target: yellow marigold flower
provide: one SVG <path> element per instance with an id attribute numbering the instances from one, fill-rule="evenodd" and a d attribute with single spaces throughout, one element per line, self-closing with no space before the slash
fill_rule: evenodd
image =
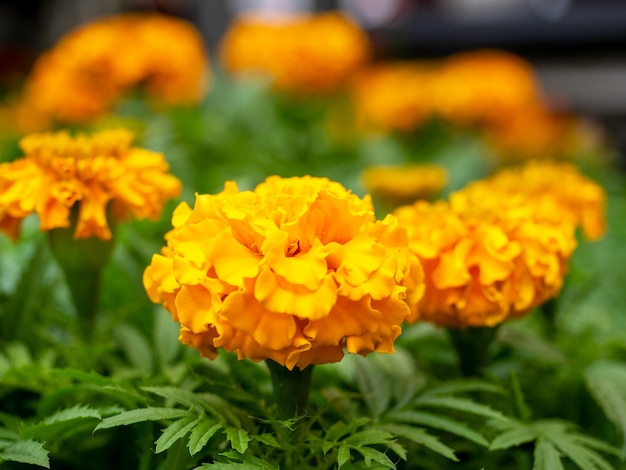
<path id="1" fill-rule="evenodd" d="M 430 199 L 439 193 L 445 186 L 447 182 L 447 175 L 445 169 L 437 165 L 418 164 L 395 166 L 371 166 L 366 168 L 361 175 L 362 182 L 368 193 L 372 195 L 375 202 L 379 202 L 384 206 L 393 208 L 414 202 L 419 199 Z"/>
<path id="2" fill-rule="evenodd" d="M 562 284 L 567 262 L 576 244 L 573 225 L 565 223 L 550 224 L 537 218 L 535 202 L 527 198 L 504 199 L 492 194 L 485 185 L 480 196 L 475 192 L 468 196 L 463 190 L 453 194 L 450 203 L 440 201 L 434 204 L 423 201 L 398 208 L 394 213 L 401 224 L 408 227 L 411 251 L 418 255 L 423 267 L 426 284 L 425 294 L 418 304 L 416 311 L 407 321 L 415 321 L 419 318 L 441 326 L 456 327 L 471 327 L 494 326 L 513 316 L 520 316 L 558 294 Z"/>
<path id="3" fill-rule="evenodd" d="M 364 68 L 355 77 L 351 85 L 351 93 L 355 108 L 357 123 L 360 128 L 387 131 L 412 131 L 434 114 L 433 83 L 437 76 L 438 64 L 414 61 L 375 64 Z"/>
<path id="4" fill-rule="evenodd" d="M 111 238 L 111 232 L 107 222 L 107 213 L 109 209 L 116 220 L 130 215 L 139 218 L 158 218 L 166 201 L 179 195 L 181 188 L 180 181 L 168 173 L 168 165 L 163 154 L 130 146 L 133 136 L 128 130 L 109 130 L 96 133 L 91 136 L 79 135 L 73 137 L 65 132 L 26 135 L 19 143 L 25 157 L 12 162 L 0 164 L 0 229 L 17 239 L 20 221 L 31 213 L 37 213 L 40 219 L 40 228 L 44 231 L 70 226 L 70 209 L 78 207 L 78 217 L 74 237 L 78 239 L 95 236 L 105 240 Z"/>
<path id="5" fill-rule="evenodd" d="M 581 227 L 587 239 L 596 240 L 602 237 L 606 228 L 606 192 L 601 186 L 583 175 L 574 165 L 567 163 L 538 162 L 534 161 L 520 167 L 513 167 L 500 171 L 487 180 L 474 183 L 463 191 L 477 201 L 487 193 L 503 199 L 527 198 L 532 200 L 536 203 L 538 218 L 553 224 L 562 221 Z"/>
<path id="6" fill-rule="evenodd" d="M 240 192 L 233 182 L 227 183 L 223 192 L 216 195 L 197 195 L 193 210 L 183 202 L 175 211 L 172 220 L 173 228 L 166 236 L 167 244 L 144 271 L 144 285 L 152 302 L 161 302 L 181 325 L 180 340 L 211 359 L 219 348 L 236 352 L 239 358 L 256 360 L 270 359 L 290 369 L 340 360 L 346 350 L 350 353 L 391 352 L 401 324 L 410 312 L 407 302 L 416 303 L 422 293 L 422 271 L 417 259 L 408 253 L 406 230 L 391 216 L 376 222 L 370 198 L 360 199 L 340 185 L 325 178 L 301 177 L 288 178 L 270 177 L 253 191 Z"/>
<path id="7" fill-rule="evenodd" d="M 112 103 L 134 87 L 141 86 L 154 101 L 167 104 L 185 104 L 197 102 L 206 92 L 209 71 L 206 52 L 200 33 L 190 24 L 182 20 L 157 14 L 128 13 L 104 18 L 82 25 L 61 38 L 55 47 L 38 57 L 27 79 L 24 91 L 23 104 L 26 110 L 20 116 L 24 122 L 22 126 L 28 126 L 28 119 L 33 113 L 38 120 L 43 116 L 53 122 L 83 122 L 100 115 L 110 108 Z"/>
<path id="8" fill-rule="evenodd" d="M 323 93 L 333 91 L 343 85 L 347 78 L 367 61 L 370 55 L 370 45 L 366 34 L 354 23 L 341 14 L 332 12 L 313 15 L 286 18 L 280 21 L 264 19 L 259 17 L 244 17 L 234 22 L 224 37 L 221 44 L 221 60 L 226 70 L 235 75 L 254 73 L 265 75 L 270 78 L 277 89 L 308 93 Z"/>
<path id="9" fill-rule="evenodd" d="M 471 124 L 490 124 L 509 120 L 517 113 L 524 110 L 529 106 L 533 107 L 542 101 L 541 94 L 530 64 L 518 56 L 503 51 L 493 50 L 477 50 L 453 55 L 444 60 L 436 82 L 436 88 L 433 92 L 436 99 L 436 112 L 447 120 L 464 125 Z"/>

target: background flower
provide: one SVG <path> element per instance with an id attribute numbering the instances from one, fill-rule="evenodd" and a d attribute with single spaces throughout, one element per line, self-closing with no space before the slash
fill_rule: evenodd
<path id="1" fill-rule="evenodd" d="M 190 23 L 171 17 L 155 14 L 128 13 L 104 18 L 82 25 L 61 38 L 53 48 L 38 57 L 27 79 L 17 112 L 20 128 L 28 130 L 40 130 L 43 118 L 48 120 L 48 126 L 56 122 L 67 123 L 78 123 L 90 120 L 106 112 L 116 100 L 135 87 L 141 87 L 153 101 L 169 105 L 194 103 L 202 98 L 207 89 L 209 72 L 207 55 L 201 35 Z"/>
<path id="2" fill-rule="evenodd" d="M 376 222 L 369 198 L 360 199 L 339 184 L 323 178 L 288 178 L 270 177 L 253 191 L 239 192 L 234 183 L 228 183 L 219 195 L 198 195 L 193 210 L 183 203 L 176 209 L 172 221 L 175 228 L 166 235 L 168 244 L 144 272 L 144 284 L 152 301 L 161 302 L 181 325 L 181 341 L 194 347 L 207 357 L 213 357 L 218 347 L 237 352 L 238 358 L 270 359 L 291 369 L 319 363 L 335 362 L 341 359 L 344 347 L 349 353 L 392 352 L 394 339 L 401 333 L 400 325 L 409 313 L 406 298 L 414 302 L 421 294 L 421 269 L 417 260 L 408 253 L 406 232 L 392 216 Z"/>
<path id="3" fill-rule="evenodd" d="M 367 61 L 370 55 L 370 45 L 366 35 L 358 26 L 339 13 L 325 13 L 316 15 L 292 17 L 274 21 L 255 17 L 245 17 L 235 22 L 222 40 L 221 49 L 221 60 L 226 70 L 235 75 L 255 73 L 269 77 L 276 88 L 285 90 L 309 93 L 323 93 L 335 90 L 344 84 L 347 78 Z"/>
<path id="4" fill-rule="evenodd" d="M 98 237 L 102 239 L 111 239 L 111 231 L 107 220 L 110 214 L 116 220 L 131 215 L 138 218 L 158 218 L 166 201 L 179 195 L 181 188 L 180 180 L 168 173 L 168 165 L 163 154 L 129 146 L 134 136 L 128 130 L 110 130 L 95 133 L 91 136 L 81 134 L 74 137 L 65 132 L 26 135 L 19 143 L 25 157 L 12 162 L 0 164 L 0 229 L 17 239 L 20 221 L 31 213 L 38 213 L 41 230 L 46 231 L 57 228 L 70 226 L 70 211 L 74 208 L 79 210 L 74 238 Z"/>

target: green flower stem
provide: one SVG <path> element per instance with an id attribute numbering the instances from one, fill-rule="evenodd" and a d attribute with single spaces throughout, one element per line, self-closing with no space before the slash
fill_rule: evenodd
<path id="1" fill-rule="evenodd" d="M 70 217 L 70 227 L 55 229 L 48 232 L 48 239 L 50 247 L 64 274 L 77 314 L 80 331 L 85 340 L 92 340 L 100 296 L 100 284 L 102 270 L 110 258 L 113 247 L 113 240 L 103 240 L 96 237 L 75 240 L 73 236 L 75 228 L 78 211 L 76 204 L 72 209 Z"/>
<path id="2" fill-rule="evenodd" d="M 311 365 L 302 370 L 298 368 L 291 370 L 267 358 L 266 362 L 268 366 L 271 376 L 274 396 L 278 407 L 279 419 L 290 419 L 295 417 L 304 415 L 306 411 L 310 389 L 311 377 L 313 366 Z"/>
<path id="3" fill-rule="evenodd" d="M 490 362 L 489 348 L 497 332 L 498 326 L 493 327 L 489 327 L 447 328 L 447 330 L 458 356 L 460 369 L 462 374 L 467 377 L 477 376 L 481 375 L 482 370 L 487 367 Z"/>

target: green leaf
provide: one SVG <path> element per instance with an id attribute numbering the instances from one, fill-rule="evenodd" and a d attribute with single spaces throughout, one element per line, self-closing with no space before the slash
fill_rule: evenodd
<path id="1" fill-rule="evenodd" d="M 430 434 L 424 429 L 398 424 L 385 424 L 380 426 L 382 428 L 397 436 L 402 437 L 421 445 L 453 461 L 458 461 L 458 459 L 454 453 L 454 450 L 439 441 L 437 437 Z"/>
<path id="2" fill-rule="evenodd" d="M 147 372 L 152 372 L 154 365 L 153 355 L 149 344 L 138 329 L 128 324 L 122 324 L 117 326 L 114 333 L 116 338 L 129 361 L 135 368 Z"/>
<path id="3" fill-rule="evenodd" d="M 248 434 L 244 429 L 232 427 L 227 427 L 225 430 L 227 437 L 228 441 L 230 441 L 232 448 L 243 454 L 248 449 L 248 444 L 251 440 Z"/>
<path id="4" fill-rule="evenodd" d="M 267 446 L 273 447 L 276 448 L 280 448 L 280 444 L 276 441 L 276 439 L 273 434 L 265 433 L 259 435 L 253 436 L 254 439 L 258 441 Z"/>
<path id="5" fill-rule="evenodd" d="M 561 460 L 559 451 L 548 441 L 543 438 L 539 438 L 535 445 L 533 470 L 563 470 L 563 466 Z"/>
<path id="6" fill-rule="evenodd" d="M 415 401 L 418 406 L 450 409 L 472 414 L 500 421 L 509 421 L 509 419 L 500 412 L 488 406 L 477 403 L 470 399 L 458 397 L 452 397 L 448 396 L 442 397 L 426 397 L 422 396 Z"/>
<path id="7" fill-rule="evenodd" d="M 343 445 L 339 447 L 338 452 L 337 462 L 338 464 L 338 468 L 340 468 L 346 463 L 350 461 L 350 449 L 347 445 Z"/>
<path id="8" fill-rule="evenodd" d="M 164 430 L 162 434 L 155 443 L 156 445 L 155 452 L 159 453 L 164 451 L 171 447 L 174 443 L 189 433 L 198 423 L 200 419 L 192 415 L 188 415 L 172 423 Z"/>
<path id="9" fill-rule="evenodd" d="M 423 397 L 432 396 L 451 395 L 456 394 L 474 392 L 485 392 L 503 395 L 507 392 L 502 387 L 482 380 L 474 379 L 464 379 L 462 380 L 450 380 L 441 385 L 429 389 L 422 394 Z"/>
<path id="10" fill-rule="evenodd" d="M 85 429 L 92 429 L 92 420 L 96 419 L 100 420 L 101 416 L 98 410 L 81 405 L 63 410 L 48 417 L 40 423 L 26 428 L 23 432 L 23 436 L 41 441 L 45 441 L 53 438 L 58 441 L 72 436 L 84 431 Z"/>
<path id="11" fill-rule="evenodd" d="M 568 435 L 559 433 L 552 433 L 544 437 L 552 443 L 559 451 L 573 462 L 582 470 L 614 470 L 612 466 L 602 457 L 596 452 L 581 445 L 575 441 L 571 440 Z"/>
<path id="12" fill-rule="evenodd" d="M 146 386 L 140 388 L 170 401 L 201 412 L 208 412 L 214 416 L 221 416 L 220 412 L 208 402 L 205 400 L 203 395 L 194 393 L 177 387 L 163 386 Z"/>
<path id="13" fill-rule="evenodd" d="M 491 450 L 499 450 L 506 449 L 536 440 L 538 436 L 537 431 L 531 427 L 521 425 L 506 431 L 495 438 L 492 442 L 489 448 Z"/>
<path id="14" fill-rule="evenodd" d="M 391 400 L 392 394 L 390 382 L 381 370 L 375 366 L 373 362 L 359 356 L 355 356 L 354 359 L 356 366 L 357 380 L 360 390 L 363 395 L 366 404 L 374 418 L 379 417 L 388 407 Z"/>
<path id="15" fill-rule="evenodd" d="M 445 431 L 468 440 L 485 447 L 489 447 L 489 443 L 484 436 L 460 422 L 443 416 L 421 411 L 397 411 L 388 414 L 387 417 L 391 419 L 429 427 Z"/>
<path id="16" fill-rule="evenodd" d="M 368 447 L 354 447 L 354 449 L 362 455 L 367 466 L 371 465 L 372 461 L 379 463 L 388 468 L 396 468 L 395 464 L 391 461 L 387 455 L 375 449 Z"/>
<path id="17" fill-rule="evenodd" d="M 626 367 L 621 363 L 605 360 L 600 360 L 589 367 L 585 372 L 586 385 L 591 394 L 603 411 L 606 416 L 620 431 L 624 440 L 624 445 L 626 448 Z"/>
<path id="18" fill-rule="evenodd" d="M 144 408 L 129 410 L 104 419 L 98 424 L 94 430 L 94 432 L 98 430 L 137 423 L 147 421 L 153 421 L 166 420 L 180 418 L 188 414 L 189 411 L 180 409 L 170 408 L 150 407 L 152 408 Z"/>
<path id="19" fill-rule="evenodd" d="M 356 429 L 372 421 L 367 417 L 362 417 L 351 420 L 348 424 L 341 421 L 339 421 L 332 425 L 326 434 L 326 440 L 335 442 L 339 440 L 344 436 L 352 433 Z"/>
<path id="20" fill-rule="evenodd" d="M 154 307 L 154 313 L 155 317 L 154 324 L 154 336 L 155 354 L 161 364 L 166 364 L 175 360 L 181 348 L 181 344 L 178 339 L 179 331 L 179 325 L 173 321 L 170 315 L 161 305 Z"/>
<path id="21" fill-rule="evenodd" d="M 346 438 L 343 442 L 353 446 L 364 446 L 376 444 L 385 444 L 386 442 L 394 437 L 390 432 L 382 429 L 368 429 L 351 435 Z"/>
<path id="22" fill-rule="evenodd" d="M 34 465 L 50 468 L 50 465 L 48 455 L 48 451 L 44 449 L 42 444 L 38 442 L 30 440 L 23 441 L 18 441 L 6 447 L 0 454 L 0 462 L 5 461 L 11 461 Z"/>
<path id="23" fill-rule="evenodd" d="M 194 455 L 202 450 L 208 441 L 217 431 L 223 427 L 221 424 L 205 418 L 197 424 L 191 433 L 188 444 L 190 455 Z"/>

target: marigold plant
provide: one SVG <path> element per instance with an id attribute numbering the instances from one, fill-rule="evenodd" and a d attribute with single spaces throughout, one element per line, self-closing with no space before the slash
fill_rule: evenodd
<path id="1" fill-rule="evenodd" d="M 201 35 L 191 24 L 179 19 L 157 14 L 128 13 L 95 20 L 71 31 L 59 40 L 55 46 L 38 57 L 27 79 L 17 114 L 21 128 L 39 130 L 43 122 L 49 125 L 56 122 L 69 123 L 85 122 L 106 112 L 117 99 L 135 87 L 141 87 L 152 100 L 168 105 L 196 103 L 207 90 L 209 71 L 207 55 Z"/>
<path id="2" fill-rule="evenodd" d="M 38 213 L 41 231 L 70 226 L 70 212 L 75 208 L 78 212 L 74 238 L 96 237 L 106 240 L 111 238 L 111 231 L 107 219 L 111 217 L 116 220 L 131 215 L 138 218 L 158 218 L 166 201 L 179 195 L 181 188 L 180 180 L 168 173 L 169 168 L 163 154 L 131 146 L 133 134 L 125 130 L 107 130 L 88 135 L 81 134 L 73 136 L 64 131 L 59 132 L 27 135 L 19 143 L 25 157 L 14 161 L 0 164 L 0 229 L 16 239 L 18 235 L 21 220 L 32 213 Z"/>
<path id="3" fill-rule="evenodd" d="M 357 25 L 341 14 L 332 12 L 305 16 L 284 18 L 280 21 L 251 16 L 243 17 L 234 22 L 224 37 L 221 44 L 221 60 L 226 70 L 233 75 L 256 73 L 269 77 L 276 89 L 308 93 L 323 93 L 333 91 L 343 85 L 348 77 L 368 60 L 370 55 L 370 45 L 367 36 Z"/>
<path id="4" fill-rule="evenodd" d="M 193 210 L 184 202 L 173 212 L 173 229 L 166 236 L 167 244 L 144 272 L 144 285 L 152 301 L 162 303 L 180 324 L 180 341 L 199 350 L 203 356 L 214 358 L 217 348 L 236 352 L 239 358 L 257 360 L 270 359 L 290 369 L 341 360 L 345 348 L 349 353 L 392 352 L 394 340 L 401 332 L 401 324 L 410 313 L 407 303 L 416 304 L 423 284 L 421 268 L 417 259 L 408 252 L 406 230 L 391 216 L 377 222 L 369 197 L 361 199 L 337 183 L 324 178 L 302 177 L 286 178 L 270 177 L 251 191 L 240 192 L 234 182 L 227 183 L 223 192 L 216 195 L 197 195 Z"/>
<path id="5" fill-rule="evenodd" d="M 467 193 L 463 190 L 453 194 L 449 203 L 441 201 L 433 204 L 422 201 L 398 208 L 394 213 L 409 232 L 411 251 L 418 255 L 424 269 L 426 282 L 425 294 L 418 304 L 419 318 L 442 326 L 465 328 L 472 327 L 495 326 L 510 317 L 522 315 L 557 295 L 562 286 L 568 260 L 576 245 L 574 225 L 566 221 L 548 221 L 540 217 L 538 211 L 540 203 L 529 197 L 504 198 L 485 184 Z M 408 319 L 415 322 L 418 318 L 416 314 Z"/>

